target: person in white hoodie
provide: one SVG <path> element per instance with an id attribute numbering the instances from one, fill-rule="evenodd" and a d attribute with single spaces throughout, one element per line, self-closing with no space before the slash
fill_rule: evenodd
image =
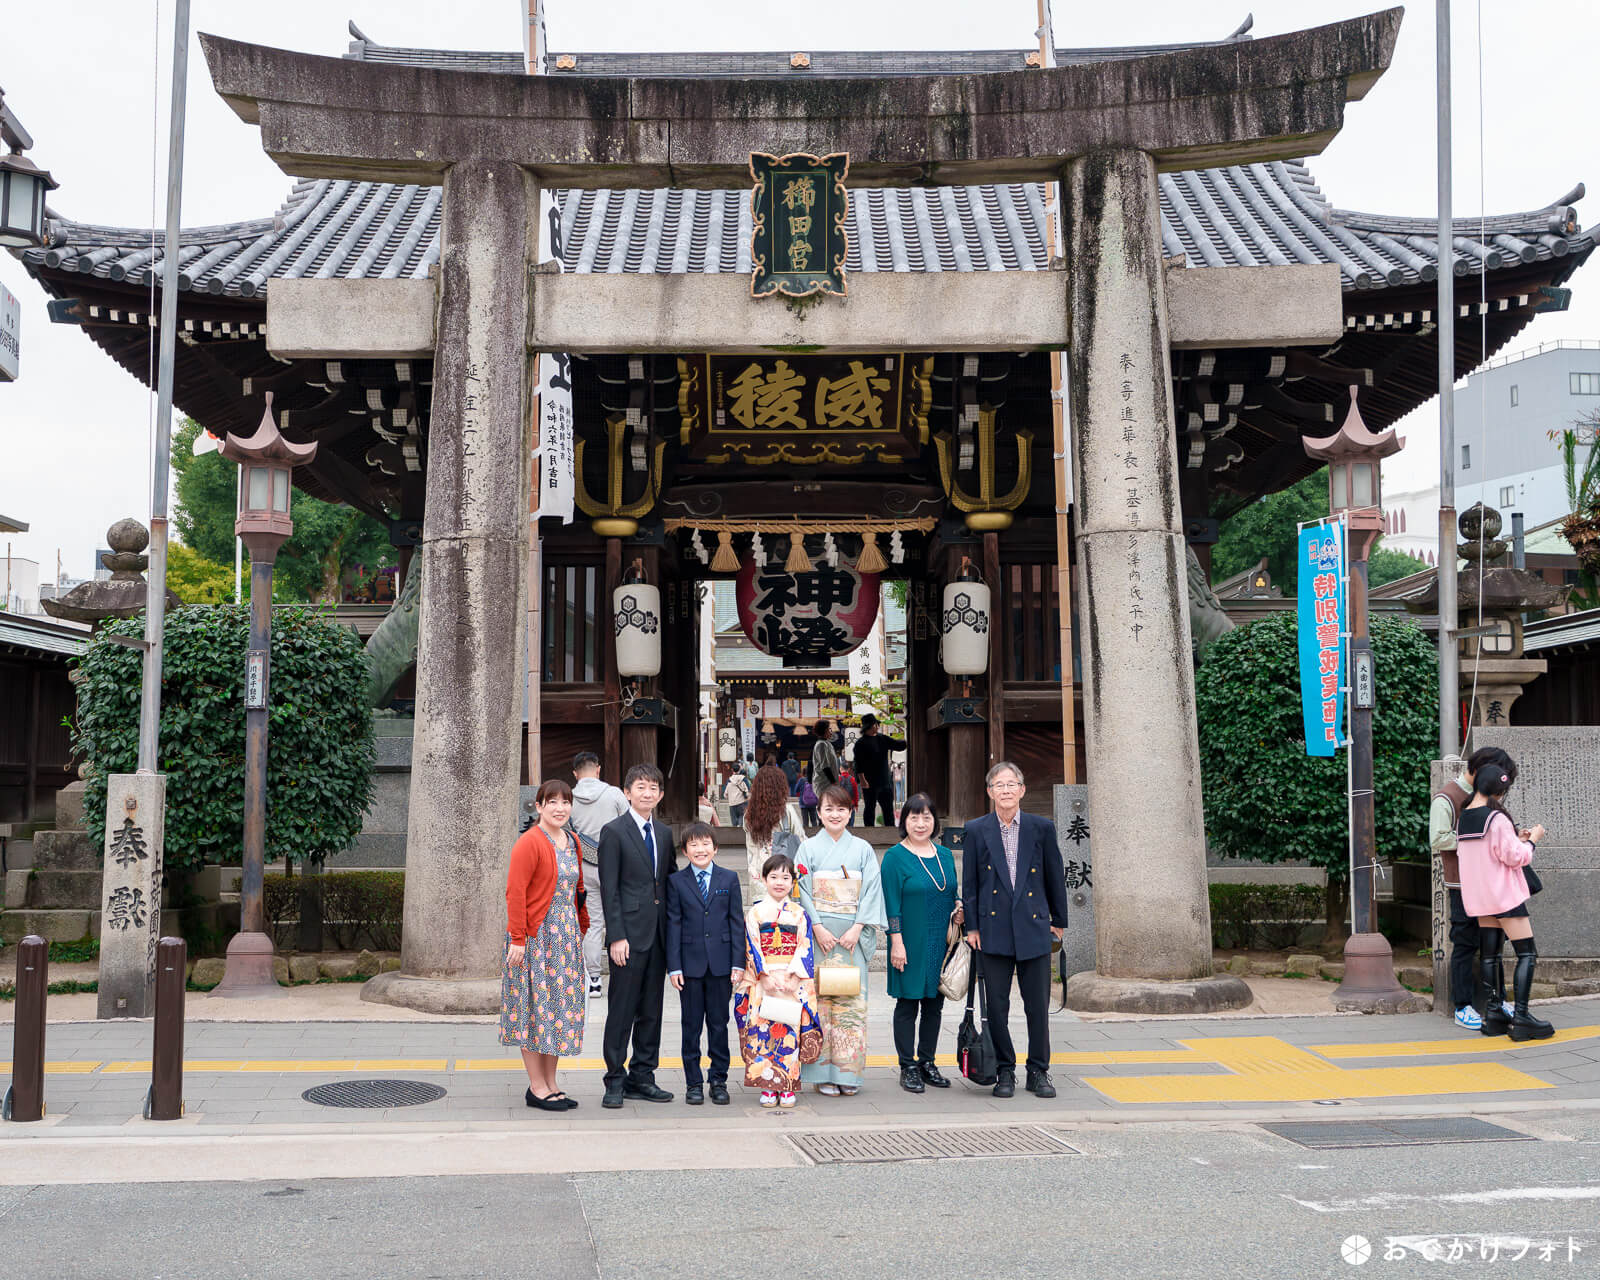
<path id="1" fill-rule="evenodd" d="M 601 780 L 601 760 L 594 752 L 584 751 L 574 757 L 572 768 L 576 780 L 569 826 L 579 837 L 584 885 L 590 902 L 599 903 L 598 846 L 600 831 L 605 825 L 629 810 L 628 801 L 620 789 Z M 598 997 L 602 991 L 602 975 L 605 953 L 605 926 L 603 912 L 591 911 L 591 925 L 584 937 L 582 947 L 590 997 Z"/>

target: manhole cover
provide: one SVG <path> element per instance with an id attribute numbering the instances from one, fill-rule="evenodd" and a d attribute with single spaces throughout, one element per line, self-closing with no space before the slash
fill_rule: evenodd
<path id="1" fill-rule="evenodd" d="M 423 1082 L 393 1079 L 373 1079 L 340 1081 L 316 1086 L 305 1091 L 301 1096 L 305 1101 L 322 1106 L 349 1108 L 384 1108 L 418 1105 L 436 1101 L 446 1096 L 445 1088 Z"/>
<path id="2" fill-rule="evenodd" d="M 949 1158 L 1077 1155 L 1078 1151 L 1045 1129 L 1034 1127 L 1006 1128 L 995 1127 L 927 1130 L 913 1129 L 858 1131 L 828 1131 L 788 1135 L 790 1141 L 815 1164 L 886 1162 Z"/>
<path id="3" fill-rule="evenodd" d="M 1474 1117 L 1423 1117 L 1377 1121 L 1327 1122 L 1291 1122 L 1263 1125 L 1264 1130 L 1311 1149 L 1361 1148 L 1477 1142 L 1535 1141 L 1530 1135 L 1502 1127 Z"/>

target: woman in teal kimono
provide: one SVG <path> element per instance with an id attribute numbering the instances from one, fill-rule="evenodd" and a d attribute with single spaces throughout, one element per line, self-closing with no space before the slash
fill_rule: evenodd
<path id="1" fill-rule="evenodd" d="M 822 830 L 803 842 L 796 855 L 800 902 L 812 924 L 816 945 L 819 999 L 824 1038 L 820 1059 L 802 1066 L 801 1081 L 812 1083 L 824 1096 L 853 1095 L 859 1090 L 866 1064 L 868 965 L 886 923 L 879 864 L 872 846 L 847 830 L 853 809 L 848 791 L 836 785 L 826 788 L 818 800 Z M 859 975 L 856 994 L 831 996 L 821 994 L 826 967 L 852 965 Z"/>

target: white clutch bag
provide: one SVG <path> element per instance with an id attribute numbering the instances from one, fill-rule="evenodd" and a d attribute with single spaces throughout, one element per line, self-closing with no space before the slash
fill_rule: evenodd
<path id="1" fill-rule="evenodd" d="M 802 1017 L 802 1007 L 799 1001 L 793 998 L 770 995 L 763 995 L 758 1011 L 758 1017 L 768 1021 L 787 1025 L 798 1031 Z"/>

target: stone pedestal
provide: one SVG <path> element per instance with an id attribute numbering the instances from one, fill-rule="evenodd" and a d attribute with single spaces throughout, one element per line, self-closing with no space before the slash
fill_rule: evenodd
<path id="1" fill-rule="evenodd" d="M 1139 1011 L 1241 1007 L 1252 997 L 1240 979 L 1213 977 L 1184 541 L 1175 454 L 1165 290 L 1155 169 L 1150 156 L 1134 151 L 1100 151 L 1071 162 L 1064 184 L 1072 323 L 1070 386 L 1089 806 L 1095 817 L 1096 974 L 1081 974 L 1067 985 L 1069 1007 Z"/>
<path id="2" fill-rule="evenodd" d="M 402 969 L 366 984 L 362 998 L 443 1012 L 479 1012 L 497 1009 L 504 934 L 504 882 L 517 830 L 520 706 L 524 677 L 523 557 L 527 554 L 528 456 L 525 352 L 529 265 L 535 249 L 537 190 L 522 168 L 509 163 L 464 161 L 449 168 L 444 180 L 435 376 L 426 487 L 416 705 L 407 848 Z"/>
<path id="3" fill-rule="evenodd" d="M 1500 727 L 1510 723 L 1512 705 L 1521 695 L 1526 685 L 1548 670 L 1548 663 L 1544 659 L 1483 657 L 1476 659 L 1463 659 L 1460 688 L 1473 693 L 1473 723 L 1479 725 Z M 1476 665 L 1476 682 L 1474 682 L 1474 661 Z"/>
<path id="4" fill-rule="evenodd" d="M 97 1012 L 99 1018 L 152 1016 L 154 1009 L 155 951 L 160 932 L 160 904 L 163 863 L 165 776 L 149 774 L 116 774 L 109 777 L 107 788 Z"/>

